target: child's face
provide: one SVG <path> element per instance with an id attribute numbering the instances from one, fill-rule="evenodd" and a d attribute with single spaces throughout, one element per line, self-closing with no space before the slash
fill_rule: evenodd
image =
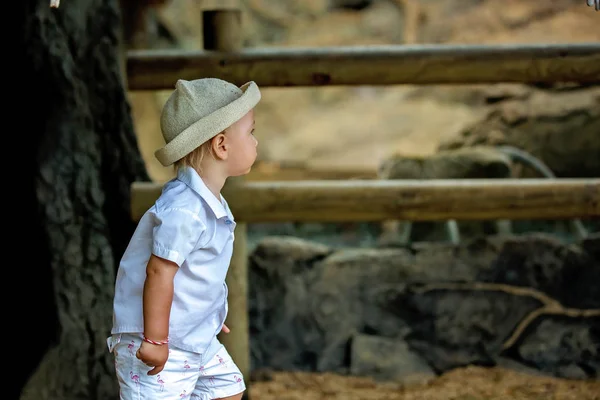
<path id="1" fill-rule="evenodd" d="M 226 134 L 228 146 L 227 168 L 229 176 L 237 176 L 247 174 L 250 170 L 257 157 L 257 146 L 258 142 L 254 135 L 254 110 L 252 110 L 226 130 Z"/>

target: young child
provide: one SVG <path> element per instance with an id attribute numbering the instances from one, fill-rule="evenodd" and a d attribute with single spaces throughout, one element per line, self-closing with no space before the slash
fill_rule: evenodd
<path id="1" fill-rule="evenodd" d="M 177 176 L 166 184 L 156 202 L 142 217 L 120 262 L 115 288 L 112 335 L 108 339 L 109 350 L 114 354 L 121 399 L 241 399 L 245 388 L 242 374 L 218 339 L 217 333 L 230 331 L 224 324 L 228 308 L 225 279 L 232 253 L 235 223 L 227 203 L 220 193 L 228 177 L 248 174 L 257 156 L 257 141 L 254 135 L 254 108 L 262 96 L 254 81 L 239 87 L 219 79 L 208 78 L 189 81 L 179 80 L 174 91 L 165 103 L 161 116 L 161 127 L 166 145 L 154 153 L 163 166 L 175 165 Z"/>

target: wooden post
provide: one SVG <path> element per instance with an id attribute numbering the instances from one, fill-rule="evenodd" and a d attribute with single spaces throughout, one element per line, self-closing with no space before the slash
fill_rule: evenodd
<path id="1" fill-rule="evenodd" d="M 238 9 L 227 8 L 229 9 L 203 10 L 203 16 L 202 21 L 203 25 L 203 46 L 205 50 L 211 50 L 227 52 L 233 52 L 241 49 L 242 45 L 241 22 L 241 11 Z"/>
<path id="2" fill-rule="evenodd" d="M 247 229 L 246 223 L 238 222 L 236 226 L 233 253 L 226 281 L 229 289 L 229 311 L 226 324 L 232 332 L 225 334 L 220 334 L 219 339 L 225 346 L 244 377 L 247 389 L 244 394 L 245 399 L 249 398 L 250 353 L 249 348 L 249 326 L 247 302 L 248 292 L 247 288 L 248 280 Z M 207 9 L 202 11 L 203 37 L 203 49 L 225 52 L 234 52 L 239 50 L 242 45 L 241 10 L 230 7 L 222 9 Z M 223 195 L 227 199 L 227 194 L 244 182 L 242 177 L 229 177 L 223 190 Z"/>
<path id="3" fill-rule="evenodd" d="M 229 310 L 226 322 L 231 331 L 227 334 L 220 334 L 219 339 L 227 349 L 243 375 L 247 389 L 249 389 L 250 361 L 248 308 L 247 304 L 248 294 L 248 260 L 247 237 L 247 222 L 236 221 L 235 236 L 232 258 L 226 280 L 229 290 Z M 229 177 L 223 190 L 223 197 L 231 199 L 234 193 L 238 192 L 244 181 L 243 177 Z M 245 390 L 244 399 L 249 399 L 249 390 Z"/>

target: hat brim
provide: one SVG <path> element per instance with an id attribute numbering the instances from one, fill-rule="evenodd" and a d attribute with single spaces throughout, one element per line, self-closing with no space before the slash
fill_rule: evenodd
<path id="1" fill-rule="evenodd" d="M 254 108 L 261 98 L 261 94 L 259 89 L 255 82 L 251 81 L 239 87 L 243 93 L 239 98 L 194 123 L 179 134 L 163 147 L 159 149 L 155 152 L 155 156 L 163 166 L 168 166 L 185 156 L 236 122 Z"/>

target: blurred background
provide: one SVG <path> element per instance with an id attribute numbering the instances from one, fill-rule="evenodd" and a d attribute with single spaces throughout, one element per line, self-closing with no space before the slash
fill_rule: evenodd
<path id="1" fill-rule="evenodd" d="M 542 177 L 539 169 L 492 150 L 497 145 L 508 145 L 527 152 L 545 165 L 558 177 L 600 177 L 600 88 L 558 85 L 549 87 L 515 84 L 488 84 L 484 85 L 423 85 L 262 88 L 263 98 L 256 109 L 256 135 L 259 140 L 259 158 L 248 180 L 322 179 L 414 179 L 453 178 Z M 357 1 L 311 0 L 285 0 L 199 1 L 158 1 L 146 14 L 144 37 L 132 46 L 147 49 L 202 49 L 202 10 L 226 5 L 242 8 L 242 32 L 245 47 L 314 47 L 373 45 L 567 43 L 600 42 L 598 14 L 580 0 L 560 0 L 539 4 L 530 1 L 390 0 Z M 396 239 L 398 228 L 377 224 L 290 224 L 251 225 L 251 244 L 270 232 L 322 240 L 333 245 L 371 245 Z M 131 92 L 129 96 L 140 149 L 151 178 L 162 183 L 173 176 L 173 169 L 161 167 L 153 152 L 164 144 L 160 130 L 160 110 L 170 90 L 149 92 Z M 570 240 L 573 232 L 568 224 L 551 221 L 519 221 L 513 223 L 512 231 L 550 230 Z M 416 223 L 410 233 L 410 240 L 447 240 L 447 232 L 439 224 Z M 484 224 L 461 223 L 462 237 L 473 237 L 494 228 Z M 595 221 L 585 221 L 590 230 L 600 229 Z"/>
<path id="2" fill-rule="evenodd" d="M 503 84 L 471 86 L 429 86 L 281 88 L 262 88 L 264 95 L 257 108 L 257 136 L 260 142 L 261 162 L 300 164 L 310 167 L 337 167 L 362 170 L 373 175 L 383 160 L 395 153 L 411 156 L 429 156 L 450 142 L 470 142 L 460 136 L 478 124 L 483 124 L 490 110 L 512 106 L 532 118 L 556 117 L 564 127 L 563 142 L 558 143 L 560 134 L 552 134 L 553 144 L 542 133 L 531 132 L 527 149 L 540 156 L 544 146 L 582 150 L 588 145 L 585 132 L 578 136 L 568 135 L 566 108 L 583 108 L 587 97 L 590 110 L 597 109 L 597 91 L 592 90 L 570 97 L 549 96 L 522 85 Z M 381 44 L 487 44 L 599 42 L 598 15 L 581 0 L 562 0 L 538 2 L 522 0 L 491 1 L 481 0 L 241 0 L 245 47 L 309 47 Z M 171 0 L 153 10 L 155 29 L 148 34 L 150 48 L 200 49 L 202 45 L 201 9 L 217 6 L 219 1 Z M 141 149 L 153 180 L 163 181 L 171 175 L 172 170 L 163 168 L 153 156 L 154 150 L 163 145 L 159 122 L 160 110 L 170 90 L 153 93 L 131 93 L 131 102 Z M 493 143 L 515 140 L 508 127 L 494 129 L 487 141 Z M 555 165 L 557 175 L 586 173 Z M 539 131 L 544 128 L 533 125 L 529 130 Z M 514 102 L 525 99 L 529 100 L 515 107 Z M 597 169 L 588 173 L 600 174 L 596 164 Z"/>
<path id="3" fill-rule="evenodd" d="M 400 223 L 297 223 L 248 225 L 252 394 L 261 399 L 339 398 L 354 399 L 599 399 L 600 343 L 600 280 L 598 220 L 572 221 L 513 221 L 508 233 L 500 236 L 495 221 L 459 223 L 460 238 L 452 238 L 443 223 L 414 223 L 407 233 Z M 527 153 L 558 177 L 600 177 L 600 86 L 496 84 L 492 85 L 374 86 L 290 88 L 262 88 L 263 98 L 256 109 L 256 135 L 259 140 L 259 158 L 248 180 L 325 179 L 403 179 L 541 177 L 540 169 L 497 150 L 501 144 Z M 517 0 L 242 0 L 244 47 L 309 47 L 396 44 L 491 44 L 600 42 L 600 15 L 581 0 L 530 1 Z M 223 5 L 222 1 L 170 0 L 149 9 L 143 49 L 200 49 L 203 43 L 201 10 Z M 129 93 L 139 146 L 151 178 L 158 183 L 172 178 L 173 171 L 158 164 L 152 153 L 163 144 L 159 121 L 161 108 L 171 91 Z"/>

